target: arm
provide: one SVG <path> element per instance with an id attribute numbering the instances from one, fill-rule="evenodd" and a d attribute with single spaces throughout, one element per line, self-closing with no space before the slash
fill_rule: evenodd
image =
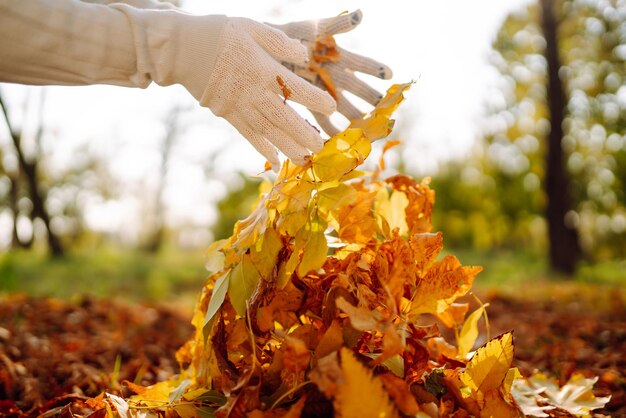
<path id="1" fill-rule="evenodd" d="M 307 48 L 280 31 L 250 19 L 221 16 L 196 16 L 172 10 L 138 9 L 124 3 L 95 4 L 74 0 L 0 0 L 0 80 L 26 84 L 62 84 L 66 85 L 111 84 L 124 86 L 145 87 L 153 81 L 160 85 L 182 84 L 202 106 L 210 108 L 213 113 L 228 120 L 275 168 L 279 164 L 276 147 L 298 164 L 303 164 L 310 151 L 321 151 L 323 141 L 319 133 L 278 96 L 285 95 L 278 80 L 290 90 L 289 98 L 316 112 L 331 114 L 335 109 L 335 102 L 328 94 L 297 76 L 282 66 L 281 61 L 303 66 L 308 58 Z"/>
<path id="2" fill-rule="evenodd" d="M 0 62 L 0 80 L 26 84 L 61 84 L 68 85 L 111 84 L 125 86 L 146 87 L 152 80 L 163 86 L 175 83 L 174 76 L 181 66 L 197 64 L 201 59 L 205 73 L 211 73 L 216 58 L 218 41 L 226 18 L 222 16 L 205 17 L 202 21 L 189 15 L 186 31 L 177 31 L 179 13 L 172 11 L 140 10 L 124 4 L 103 5 L 86 3 L 78 0 L 34 0 L 22 1 L 0 0 L 0 49 L 3 58 Z M 164 60 L 182 58 L 181 62 L 170 66 L 160 65 Z M 202 45 L 198 45 L 198 39 L 203 40 Z"/>
<path id="3" fill-rule="evenodd" d="M 146 9 L 169 10 L 177 10 L 177 8 L 174 4 L 167 2 L 163 1 L 151 0 L 82 0 L 80 1 L 91 3 L 104 4 L 106 5 L 114 3 L 122 3 L 127 4 L 139 9 Z"/>

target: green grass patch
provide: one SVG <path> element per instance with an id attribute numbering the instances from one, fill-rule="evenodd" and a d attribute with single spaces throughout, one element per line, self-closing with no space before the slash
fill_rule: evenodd
<path id="1" fill-rule="evenodd" d="M 131 250 L 125 251 L 118 249 L 104 249 L 99 251 L 74 253 L 59 259 L 51 259 L 45 254 L 34 251 L 14 251 L 0 255 L 0 293 L 24 293 L 35 296 L 70 298 L 86 295 L 102 298 L 116 297 L 132 301 L 174 301 L 185 298 L 188 304 L 196 298 L 208 274 L 204 267 L 204 255 L 202 250 L 194 251 L 167 250 L 157 254 L 149 254 Z"/>

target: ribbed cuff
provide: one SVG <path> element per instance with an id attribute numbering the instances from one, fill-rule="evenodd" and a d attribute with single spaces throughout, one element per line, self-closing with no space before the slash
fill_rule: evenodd
<path id="1" fill-rule="evenodd" d="M 200 16 L 185 15 L 185 22 L 179 33 L 179 43 L 175 61 L 173 67 L 177 78 L 176 82 L 183 83 L 196 99 L 200 100 L 212 74 L 219 54 L 222 48 L 224 28 L 228 18 L 222 15 Z"/>
<path id="2" fill-rule="evenodd" d="M 131 24 L 136 49 L 137 81 L 147 77 L 161 86 L 180 84 L 186 87 L 195 98 L 199 100 L 215 66 L 216 60 L 221 48 L 221 41 L 227 17 L 222 15 L 196 16 L 172 10 L 140 10 L 124 4 L 114 4 L 110 6 L 125 13 Z"/>

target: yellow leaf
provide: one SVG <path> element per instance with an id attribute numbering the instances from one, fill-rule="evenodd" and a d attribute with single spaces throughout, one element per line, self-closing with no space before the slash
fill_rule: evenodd
<path id="1" fill-rule="evenodd" d="M 464 322 L 465 316 L 467 312 L 469 307 L 469 303 L 452 303 L 445 311 L 437 315 L 437 316 L 447 327 L 452 328 L 456 327 Z"/>
<path id="2" fill-rule="evenodd" d="M 484 304 L 470 314 L 464 323 L 459 335 L 457 342 L 458 346 L 458 354 L 459 358 L 464 358 L 471 350 L 478 336 L 478 327 L 477 325 L 480 318 L 484 313 L 486 307 L 490 304 Z"/>
<path id="3" fill-rule="evenodd" d="M 513 358 L 514 350 L 512 333 L 510 332 L 501 335 L 489 341 L 482 347 L 477 350 L 467 365 L 465 370 L 460 376 L 462 382 L 473 390 L 485 393 L 489 391 L 500 387 L 504 380 L 510 368 Z"/>
<path id="4" fill-rule="evenodd" d="M 363 244 L 369 242 L 374 236 L 376 228 L 376 223 L 375 219 L 372 215 L 372 204 L 376 195 L 366 190 L 358 190 L 355 203 L 341 207 L 337 214 L 337 219 L 340 225 L 338 232 L 339 237 L 345 242 Z"/>
<path id="5" fill-rule="evenodd" d="M 443 235 L 441 232 L 433 233 L 424 233 L 411 234 L 410 243 L 418 272 L 423 275 L 432 265 L 436 260 L 443 246 Z"/>
<path id="6" fill-rule="evenodd" d="M 523 377 L 519 371 L 518 368 L 511 368 L 507 373 L 503 382 L 502 389 L 503 387 L 503 393 L 509 393 L 511 390 L 513 383 L 515 380 L 523 378 Z"/>
<path id="7" fill-rule="evenodd" d="M 379 323 L 376 317 L 374 316 L 376 313 L 362 307 L 353 306 L 342 297 L 339 297 L 335 302 L 337 307 L 347 314 L 353 327 L 358 330 L 365 331 L 374 330 L 378 328 Z"/>
<path id="8" fill-rule="evenodd" d="M 171 381 L 166 381 L 158 383 L 148 387 L 140 394 L 133 396 L 131 399 L 142 404 L 142 405 L 155 407 L 164 405 L 170 402 L 170 394 L 173 389 L 175 389 L 176 380 Z"/>
<path id="9" fill-rule="evenodd" d="M 266 280 L 270 279 L 274 270 L 279 252 L 282 249 L 283 245 L 281 238 L 275 230 L 271 228 L 267 228 L 261 238 L 250 251 L 250 260 L 262 278 Z"/>
<path id="10" fill-rule="evenodd" d="M 215 282 L 211 296 L 202 327 L 206 326 L 211 320 L 218 311 L 222 304 L 224 300 L 227 293 L 229 287 L 229 283 L 231 275 L 225 273 L 221 273 L 221 275 Z"/>
<path id="11" fill-rule="evenodd" d="M 363 130 L 363 134 L 371 141 L 386 137 L 391 131 L 393 127 L 394 121 L 388 118 L 404 99 L 403 95 L 404 91 L 408 90 L 412 83 L 396 84 L 388 89 L 386 94 L 376 107 L 366 118 L 353 121 L 349 128 L 359 128 Z"/>
<path id="12" fill-rule="evenodd" d="M 470 267 L 462 266 L 456 257 L 452 256 L 446 256 L 441 261 L 434 263 L 432 267 L 427 271 L 425 275 L 418 280 L 417 287 L 410 311 L 411 315 L 417 315 L 423 313 L 431 313 L 436 314 L 444 312 L 453 301 L 463 295 L 470 289 L 476 274 L 483 269 L 480 267 Z"/>
<path id="13" fill-rule="evenodd" d="M 341 354 L 341 366 L 343 377 L 343 384 L 340 385 L 334 401 L 335 416 L 339 418 L 393 418 L 398 417 L 398 413 L 390 401 L 388 394 L 384 389 L 382 383 L 379 378 L 373 376 L 372 372 L 357 360 L 351 350 L 342 347 Z"/>
<path id="14" fill-rule="evenodd" d="M 319 209 L 323 214 L 327 214 L 337 208 L 354 203 L 356 196 L 356 192 L 353 188 L 342 183 L 339 183 L 332 187 L 323 189 L 318 192 L 317 204 Z"/>
<path id="15" fill-rule="evenodd" d="M 228 293 L 231 303 L 237 314 L 243 317 L 245 314 L 248 300 L 254 291 L 258 283 L 260 277 L 258 271 L 254 268 L 249 255 L 243 255 L 240 263 L 235 266 L 229 274 L 230 275 Z"/>
<path id="16" fill-rule="evenodd" d="M 212 272 L 216 272 L 221 270 L 224 266 L 224 255 L 222 251 L 221 251 L 226 244 L 228 240 L 220 240 L 212 243 L 207 250 L 206 255 L 206 260 L 205 267 L 208 271 Z"/>
<path id="17" fill-rule="evenodd" d="M 404 235 L 408 232 L 408 228 L 405 211 L 409 203 L 408 199 L 405 193 L 395 190 L 389 195 L 386 189 L 382 188 L 378 194 L 375 204 L 375 209 L 377 214 L 385 218 L 390 229 L 392 230 L 398 227 L 398 232 L 400 235 Z"/>
<path id="18" fill-rule="evenodd" d="M 360 129 L 349 129 L 332 137 L 324 146 L 321 152 L 312 156 L 313 169 L 315 174 L 316 180 L 325 181 L 329 181 L 339 179 L 362 163 L 369 154 L 371 150 L 371 144 Z"/>
<path id="19" fill-rule="evenodd" d="M 322 223 L 320 219 L 316 218 L 305 225 L 301 232 L 296 235 L 296 242 L 306 242 L 302 248 L 303 254 L 297 270 L 298 275 L 302 277 L 311 270 L 315 270 L 323 266 L 326 258 L 328 247 L 324 232 L 326 225 Z"/>
<path id="20" fill-rule="evenodd" d="M 481 409 L 480 414 L 480 418 L 518 418 L 520 415 L 517 409 L 504 400 L 499 391 L 494 389 L 487 392 L 484 397 L 484 405 Z"/>

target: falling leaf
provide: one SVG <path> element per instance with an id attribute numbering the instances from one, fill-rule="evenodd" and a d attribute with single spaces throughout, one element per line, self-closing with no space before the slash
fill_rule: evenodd
<path id="1" fill-rule="evenodd" d="M 485 393 L 491 390 L 497 389 L 502 383 L 512 363 L 514 351 L 513 340 L 513 334 L 509 332 L 492 339 L 476 351 L 467 365 L 466 369 L 461 375 L 462 382 L 473 390 Z"/>
<path id="2" fill-rule="evenodd" d="M 385 170 L 385 164 L 384 157 L 385 155 L 390 149 L 399 145 L 403 142 L 399 140 L 388 140 L 383 147 L 380 158 L 379 159 L 379 166 L 381 170 Z"/>
<path id="3" fill-rule="evenodd" d="M 379 378 L 373 376 L 372 372 L 357 360 L 351 350 L 342 347 L 341 354 L 341 369 L 343 373 L 344 382 L 339 387 L 334 401 L 335 411 L 335 415 L 339 418 L 377 418 L 398 417 L 398 413 L 390 401 L 389 396 L 383 387 L 383 385 Z"/>

